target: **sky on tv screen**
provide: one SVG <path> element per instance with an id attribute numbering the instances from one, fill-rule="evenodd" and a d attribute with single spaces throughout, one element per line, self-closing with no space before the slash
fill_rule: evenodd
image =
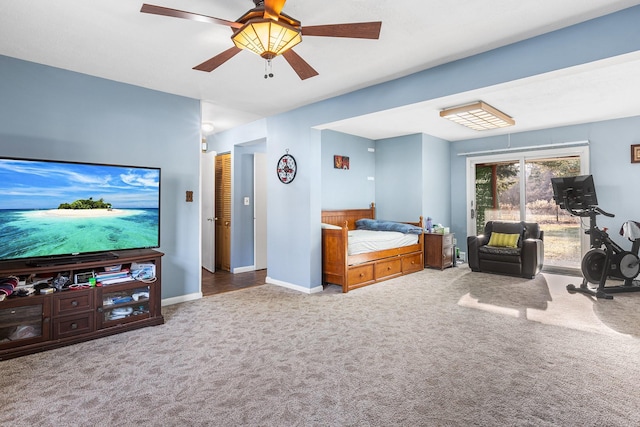
<path id="1" fill-rule="evenodd" d="M 159 208 L 159 187 L 160 169 L 119 166 L 6 159 L 0 159 L 0 210 L 11 209 L 57 209 L 60 204 L 73 202 L 80 199 L 102 200 L 117 209 L 133 209 L 138 208 L 155 209 Z"/>

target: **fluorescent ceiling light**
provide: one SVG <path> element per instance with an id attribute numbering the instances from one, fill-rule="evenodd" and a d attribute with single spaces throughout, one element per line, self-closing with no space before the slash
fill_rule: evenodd
<path id="1" fill-rule="evenodd" d="M 481 101 L 457 107 L 446 108 L 440 112 L 440 116 L 448 119 L 454 122 L 478 131 L 501 128 L 515 125 L 514 119 L 489 105 Z"/>

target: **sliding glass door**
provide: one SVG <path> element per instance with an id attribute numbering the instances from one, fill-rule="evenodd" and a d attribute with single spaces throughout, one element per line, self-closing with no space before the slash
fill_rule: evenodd
<path id="1" fill-rule="evenodd" d="M 554 201 L 551 181 L 552 177 L 574 176 L 588 173 L 588 146 L 513 153 L 507 152 L 484 156 L 468 157 L 468 235 L 475 235 L 483 232 L 485 222 L 492 220 L 526 221 L 539 223 L 545 234 L 545 266 L 552 266 L 564 268 L 579 268 L 582 255 L 588 248 L 588 241 L 581 229 L 580 218 L 574 217 L 559 208 Z"/>

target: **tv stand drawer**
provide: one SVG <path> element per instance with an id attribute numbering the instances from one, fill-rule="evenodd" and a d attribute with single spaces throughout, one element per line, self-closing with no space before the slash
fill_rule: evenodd
<path id="1" fill-rule="evenodd" d="M 54 294 L 54 316 L 77 313 L 83 311 L 91 310 L 93 307 L 93 299 L 89 289 L 76 291 L 73 290 L 65 291 L 59 294 Z"/>
<path id="2" fill-rule="evenodd" d="M 93 312 L 86 312 L 86 313 L 73 316 L 67 316 L 54 319 L 53 326 L 53 338 L 58 339 L 81 334 L 85 334 L 93 331 L 95 323 L 94 321 L 95 317 Z"/>

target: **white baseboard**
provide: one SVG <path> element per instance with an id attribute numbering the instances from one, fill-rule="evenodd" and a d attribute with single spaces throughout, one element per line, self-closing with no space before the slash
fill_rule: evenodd
<path id="1" fill-rule="evenodd" d="M 254 265 L 250 266 L 246 266 L 242 267 L 234 268 L 232 273 L 234 274 L 247 272 L 254 271 L 256 270 Z"/>
<path id="2" fill-rule="evenodd" d="M 318 293 L 323 291 L 322 285 L 313 288 L 309 288 L 274 279 L 267 276 L 265 280 L 266 283 L 275 285 L 283 287 L 305 293 L 309 294 Z"/>
<path id="3" fill-rule="evenodd" d="M 184 302 L 191 301 L 203 298 L 202 292 L 197 292 L 199 293 L 195 293 L 164 299 L 161 300 L 161 306 L 167 306 L 175 304 Z"/>

